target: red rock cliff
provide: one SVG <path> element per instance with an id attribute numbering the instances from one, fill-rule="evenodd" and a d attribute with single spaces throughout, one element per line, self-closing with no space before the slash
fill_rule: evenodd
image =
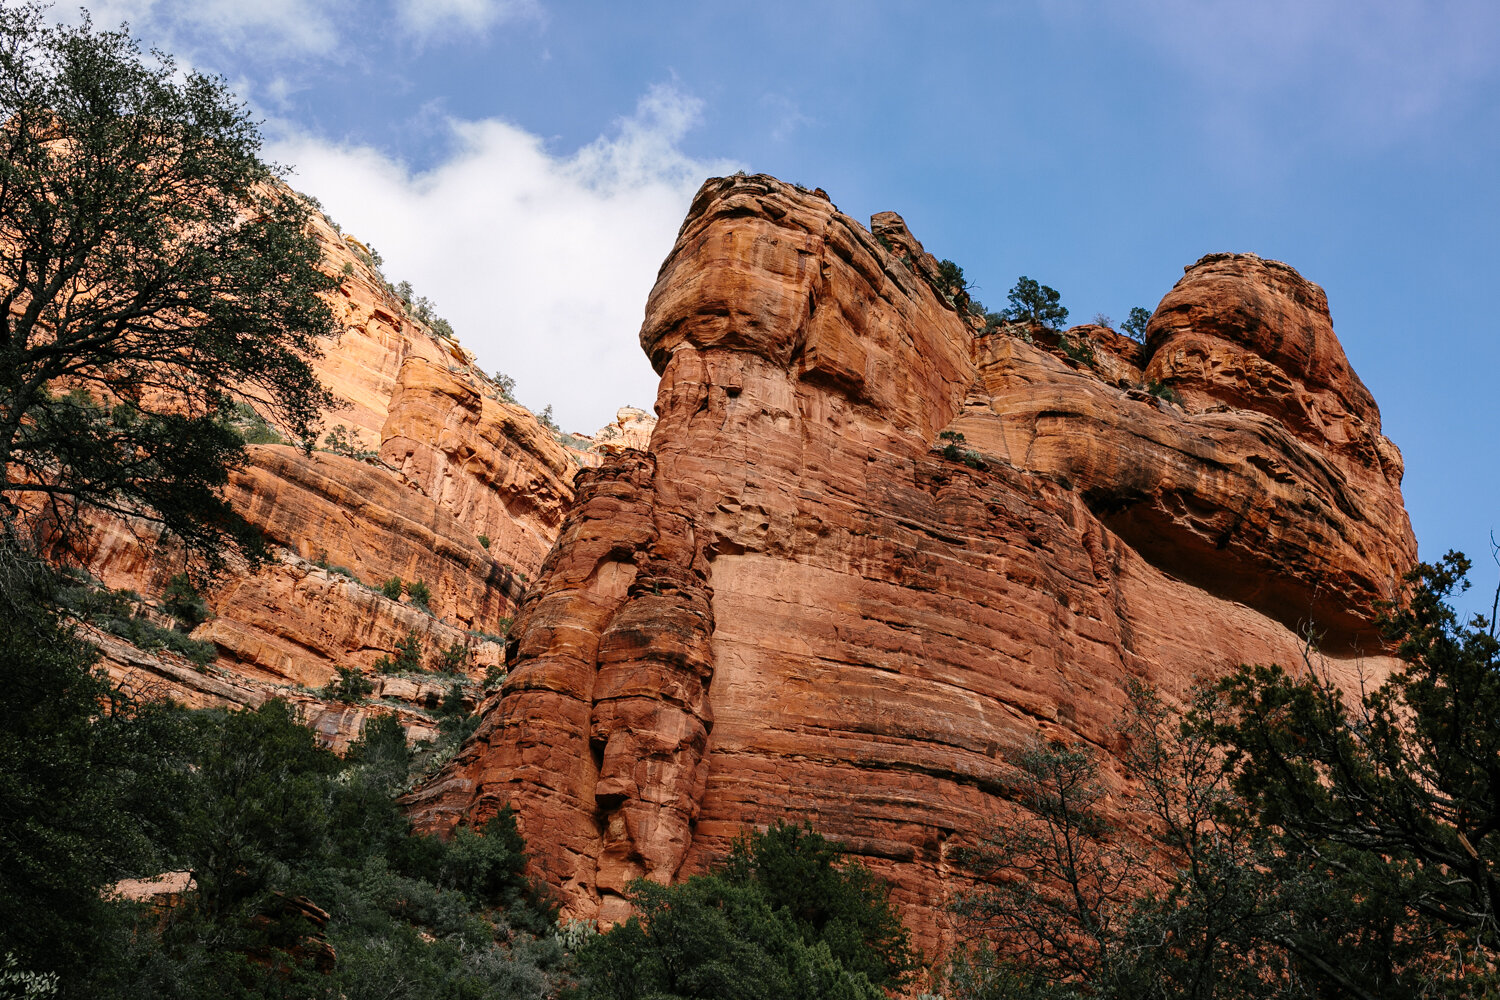
<path id="1" fill-rule="evenodd" d="M 255 704 L 275 695 L 296 701 L 314 726 L 336 747 L 357 736 L 368 713 L 397 711 L 413 737 L 431 736 L 436 723 L 429 713 L 445 690 L 437 681 L 374 674 L 376 660 L 394 654 L 397 642 L 415 634 L 427 666 L 443 650 L 461 646 L 469 652 L 467 671 L 474 682 L 503 661 L 499 637 L 516 611 L 527 579 L 538 570 L 562 522 L 578 463 L 528 410 L 508 401 L 464 348 L 414 319 L 384 281 L 363 247 L 316 214 L 311 223 L 324 248 L 324 267 L 342 281 L 329 299 L 342 332 L 326 343 L 315 368 L 340 405 L 325 418 L 325 430 L 342 425 L 351 447 L 365 458 L 277 445 L 252 445 L 248 464 L 233 475 L 227 492 L 236 509 L 273 543 L 271 564 L 254 571 L 240 565 L 219 579 L 207 595 L 214 617 L 194 630 L 194 638 L 214 643 L 218 659 L 201 672 L 168 653 L 140 651 L 113 637 L 99 636 L 108 669 L 133 686 L 194 705 Z M 121 522 L 103 521 L 95 533 L 85 566 L 111 587 L 132 589 L 151 599 L 183 568 L 182 554 Z M 369 674 L 383 705 L 337 703 L 317 694 L 343 667 Z M 393 577 L 425 583 L 431 591 L 430 610 L 381 593 L 380 584 Z"/>
<path id="2" fill-rule="evenodd" d="M 1334 337 L 1322 292 L 1287 266 L 1246 255 L 1212 255 L 1192 266 L 1155 312 L 1144 349 L 1097 327 L 1068 334 L 1096 342 L 1092 366 L 1008 332 L 981 335 L 935 286 L 933 263 L 894 215 L 877 216 L 873 235 L 822 197 L 760 176 L 709 180 L 700 191 L 650 297 L 640 341 L 661 376 L 657 424 L 646 452 L 625 451 L 580 474 L 578 494 L 507 643 L 511 675 L 472 742 L 412 803 L 427 827 L 482 821 L 507 802 L 515 806 L 540 871 L 562 890 L 572 916 L 620 919 L 631 877 L 668 881 L 706 866 L 746 825 L 805 818 L 895 883 L 895 898 L 927 948 L 942 943 L 953 847 L 974 841 L 1014 806 L 1005 799 L 1015 751 L 1036 732 L 1108 746 L 1127 678 L 1142 677 L 1172 692 L 1242 662 L 1298 662 L 1307 626 L 1319 629 L 1333 670 L 1384 669 L 1370 634 L 1371 606 L 1414 559 L 1415 547 L 1400 496 L 1401 460 Z M 963 432 L 970 463 L 943 457 L 943 430 Z M 1142 390 L 1150 380 L 1176 387 L 1180 406 Z"/>

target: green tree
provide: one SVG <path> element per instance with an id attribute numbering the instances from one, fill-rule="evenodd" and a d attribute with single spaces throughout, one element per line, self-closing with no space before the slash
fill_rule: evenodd
<path id="1" fill-rule="evenodd" d="M 863 865 L 845 861 L 843 849 L 814 832 L 810 826 L 779 822 L 762 832 L 751 832 L 737 840 L 722 868 L 723 876 L 735 885 L 757 886 L 774 908 L 785 911 L 807 944 L 826 943 L 835 959 L 848 971 L 860 973 L 879 986 L 898 986 L 917 963 L 906 929 L 891 906 L 886 887 Z"/>
<path id="2" fill-rule="evenodd" d="M 1143 307 L 1136 306 L 1131 308 L 1127 319 L 1121 326 L 1121 331 L 1132 339 L 1143 343 L 1145 340 L 1147 327 L 1152 314 Z"/>
<path id="3" fill-rule="evenodd" d="M 1009 307 L 1002 314 L 1011 321 L 1024 322 L 1051 329 L 1056 329 L 1067 320 L 1068 310 L 1060 304 L 1060 293 L 1048 286 L 1042 285 L 1029 277 L 1021 276 L 1008 294 Z"/>
<path id="4" fill-rule="evenodd" d="M 296 436 L 306 440 L 330 399 L 309 367 L 319 337 L 332 332 L 331 312 L 319 295 L 337 284 L 320 270 L 320 250 L 305 226 L 309 210 L 260 162 L 257 125 L 222 80 L 178 69 L 167 55 L 146 59 L 127 31 L 96 31 L 86 17 L 79 27 L 48 27 L 38 3 L 0 9 L 0 259 L 0 532 L 12 544 L 33 544 L 40 509 L 64 541 L 82 531 L 91 508 L 144 518 L 212 557 L 227 543 L 255 544 L 220 493 L 229 470 L 244 459 L 241 439 L 230 425 L 233 394 L 250 394 Z"/>
<path id="5" fill-rule="evenodd" d="M 957 855 L 962 865 L 985 886 L 959 898 L 954 908 L 1012 967 L 1017 982 L 1033 989 L 1107 980 L 1119 958 L 1121 933 L 1146 873 L 1146 864 L 1114 841 L 1097 805 L 1104 794 L 1096 754 L 1085 744 L 1066 746 L 1038 741 L 1028 746 L 1017 759 L 1020 776 L 1010 795 L 1025 812 L 989 836 L 984 843 Z"/>
<path id="6" fill-rule="evenodd" d="M 380 656 L 373 666 L 378 673 L 419 673 L 423 671 L 422 651 L 420 637 L 414 629 L 398 640 L 395 645 L 396 657 Z"/>
<path id="7" fill-rule="evenodd" d="M 1421 564 L 1407 579 L 1406 600 L 1387 609 L 1382 629 L 1405 666 L 1350 707 L 1338 687 L 1313 668 L 1294 678 L 1278 667 L 1245 667 L 1222 684 L 1222 693 L 1235 714 L 1215 731 L 1229 750 L 1228 765 L 1247 812 L 1264 827 L 1280 831 L 1278 856 L 1307 882 L 1300 894 L 1301 918 L 1273 928 L 1272 939 L 1287 950 L 1301 975 L 1351 996 L 1471 995 L 1500 987 L 1500 797 L 1500 650 L 1491 623 L 1479 616 L 1464 624 L 1450 606 L 1451 595 L 1465 587 L 1469 560 L 1451 551 L 1436 564 Z"/>
<path id="8" fill-rule="evenodd" d="M 169 708 L 135 702 L 90 668 L 98 654 L 57 617 L 43 579 L 40 591 L 6 593 L 8 608 L 0 617 L 0 664 L 5 680 L 0 702 L 0 887 L 0 955 L 14 953 L 23 968 L 78 977 L 93 963 L 111 962 L 115 949 L 109 933 L 123 919 L 103 896 L 106 887 L 123 878 L 157 874 L 169 859 L 172 822 L 169 805 L 186 795 L 187 775 L 176 764 L 188 739 Z"/>
<path id="9" fill-rule="evenodd" d="M 980 943 L 953 969 L 951 994 L 958 998 L 1100 996 L 1220 998 L 1296 997 L 1415 998 L 1490 996 L 1499 994 L 1500 809 L 1494 793 L 1500 768 L 1500 645 L 1482 616 L 1463 624 L 1449 604 L 1469 565 L 1453 553 L 1411 574 L 1403 601 L 1385 609 L 1381 627 L 1404 667 L 1353 702 L 1320 671 L 1312 653 L 1295 676 L 1279 666 L 1245 666 L 1218 684 L 1197 691 L 1183 712 L 1169 710 L 1150 689 L 1134 686 L 1119 736 L 1122 762 L 1140 790 L 1140 829 L 1155 835 L 1168 868 L 1154 872 L 1154 887 L 1118 899 L 1052 861 L 1047 872 L 1012 860 L 1035 836 L 1009 828 L 996 836 L 1000 867 L 976 867 L 979 875 L 999 876 L 969 913 L 1003 922 L 972 924 Z M 1063 822 L 1054 809 L 1033 810 L 1050 843 L 1079 843 L 1054 857 L 1089 858 L 1093 808 L 1088 793 L 1076 795 L 1078 819 Z M 1085 790 L 1097 777 L 1086 765 L 1076 772 Z M 1027 944 L 1027 936 L 1049 943 L 1043 950 Z"/>
<path id="10" fill-rule="evenodd" d="M 584 1000 L 783 998 L 789 996 L 870 1000 L 885 996 L 882 986 L 899 986 L 915 963 L 904 928 L 890 905 L 883 886 L 862 866 L 844 861 L 841 850 L 805 826 L 778 824 L 764 833 L 752 833 L 738 840 L 726 862 L 713 871 L 667 888 L 643 879 L 631 884 L 638 915 L 587 944 L 579 956 L 585 979 Z"/>

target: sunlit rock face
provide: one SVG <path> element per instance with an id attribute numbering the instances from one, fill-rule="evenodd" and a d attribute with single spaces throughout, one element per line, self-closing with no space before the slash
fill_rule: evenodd
<path id="1" fill-rule="evenodd" d="M 262 531 L 270 547 L 271 561 L 257 569 L 235 562 L 205 593 L 214 617 L 194 630 L 194 638 L 214 644 L 216 661 L 201 671 L 167 651 L 142 651 L 111 637 L 101 638 L 105 667 L 136 690 L 194 705 L 256 705 L 273 696 L 293 700 L 330 746 L 346 747 L 372 714 L 395 712 L 413 740 L 435 735 L 435 710 L 445 692 L 437 682 L 379 675 L 375 663 L 397 653 L 397 643 L 415 636 L 427 669 L 455 645 L 464 649 L 471 699 L 488 671 L 503 664 L 503 635 L 528 581 L 539 569 L 562 523 L 579 463 L 529 411 L 509 401 L 461 345 L 423 325 L 392 292 L 361 245 L 316 214 L 311 223 L 324 248 L 324 267 L 342 282 L 328 298 L 341 332 L 326 342 L 314 368 L 339 405 L 324 419 L 324 432 L 343 428 L 343 454 L 271 444 L 251 445 L 246 466 L 232 474 L 227 494 L 237 512 Z M 101 519 L 82 555 L 84 567 L 111 587 L 131 589 L 151 600 L 184 565 L 182 554 L 137 525 Z M 345 705 L 319 693 L 342 668 L 363 672 L 376 687 L 368 702 Z M 431 595 L 425 610 L 408 594 L 386 595 L 380 587 L 393 578 L 425 584 Z"/>
<path id="2" fill-rule="evenodd" d="M 508 644 L 509 679 L 472 742 L 411 804 L 426 828 L 481 822 L 507 802 L 516 808 L 539 872 L 562 891 L 570 915 L 612 921 L 626 914 L 625 885 L 639 875 L 666 882 L 706 867 L 744 827 L 804 818 L 894 883 L 894 897 L 926 948 L 946 940 L 944 902 L 959 883 L 952 856 L 1017 807 L 1007 798 L 1018 748 L 1035 736 L 1090 743 L 1109 753 L 1128 678 L 1144 678 L 1172 694 L 1245 661 L 1299 663 L 1308 627 L 1321 631 L 1333 671 L 1388 670 L 1370 628 L 1373 607 L 1416 553 L 1400 494 L 1401 460 L 1333 334 L 1322 292 L 1284 264 L 1225 254 L 1195 263 L 1157 309 L 1144 347 L 1097 326 L 1067 332 L 1095 344 L 1092 364 L 1070 358 L 1055 335 L 984 330 L 896 215 L 883 212 L 868 231 L 824 197 L 762 176 L 710 179 L 699 192 L 648 301 L 640 342 L 661 376 L 656 425 L 646 450 L 623 450 L 580 476 L 577 498 L 524 603 Z M 1174 387 L 1179 403 L 1143 390 L 1154 382 Z M 944 430 L 966 436 L 950 459 Z"/>

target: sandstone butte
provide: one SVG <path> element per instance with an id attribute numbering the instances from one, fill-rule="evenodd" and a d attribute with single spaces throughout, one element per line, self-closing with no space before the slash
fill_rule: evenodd
<path id="1" fill-rule="evenodd" d="M 653 417 L 627 407 L 605 431 L 597 451 L 571 452 L 526 409 L 508 400 L 463 347 L 413 318 L 380 276 L 364 246 L 315 213 L 312 226 L 324 249 L 324 267 L 342 281 L 330 300 L 340 329 L 315 367 L 340 404 L 325 420 L 325 430 L 341 425 L 358 457 L 257 444 L 228 489 L 235 508 L 272 539 L 274 558 L 259 571 L 240 565 L 220 579 L 206 597 L 215 616 L 192 634 L 215 645 L 217 660 L 204 672 L 170 653 L 141 651 L 115 636 L 92 634 L 112 675 L 138 690 L 195 705 L 257 705 L 275 696 L 290 699 L 329 743 L 340 748 L 356 737 L 369 713 L 395 711 L 413 740 L 436 734 L 431 710 L 445 694 L 442 682 L 374 674 L 376 659 L 393 655 L 397 642 L 416 632 L 425 659 L 457 644 L 468 649 L 471 681 L 504 662 L 500 638 L 561 526 L 577 467 L 598 462 L 605 448 L 646 442 Z M 183 565 L 181 554 L 136 525 L 103 521 L 83 554 L 84 567 L 111 587 L 157 596 Z M 336 703 L 316 694 L 344 666 L 369 674 L 383 707 Z M 431 613 L 380 593 L 380 583 L 394 576 L 431 587 Z"/>
<path id="2" fill-rule="evenodd" d="M 1416 558 L 1400 490 L 1402 461 L 1333 332 L 1324 292 L 1287 265 L 1246 254 L 1212 254 L 1191 265 L 1153 313 L 1144 346 L 1096 326 L 1067 331 L 1069 344 L 1092 343 L 1093 363 L 1073 359 L 1055 334 L 985 331 L 895 213 L 875 215 L 867 231 L 824 196 L 757 175 L 708 180 L 699 192 L 650 296 L 639 340 L 662 379 L 648 448 L 622 448 L 577 475 L 576 494 L 505 644 L 509 676 L 470 743 L 408 803 L 424 829 L 481 823 L 507 803 L 516 809 L 538 873 L 560 890 L 568 916 L 610 923 L 627 915 L 626 884 L 640 875 L 666 883 L 707 867 L 744 828 L 805 819 L 893 884 L 893 898 L 929 955 L 952 940 L 943 902 L 963 882 L 953 856 L 1011 814 L 1016 751 L 1037 736 L 1111 749 L 1128 678 L 1143 678 L 1171 696 L 1246 661 L 1300 666 L 1308 628 L 1322 634 L 1321 664 L 1347 683 L 1391 669 L 1370 629 L 1374 605 Z M 944 431 L 963 433 L 970 462 L 943 457 Z M 292 477 L 266 470 L 267 495 L 287 495 Z M 471 592 L 455 586 L 445 598 L 456 614 Z M 1172 387 L 1179 403 L 1142 390 L 1153 382 Z M 1114 772 L 1112 808 L 1123 809 L 1127 791 Z"/>

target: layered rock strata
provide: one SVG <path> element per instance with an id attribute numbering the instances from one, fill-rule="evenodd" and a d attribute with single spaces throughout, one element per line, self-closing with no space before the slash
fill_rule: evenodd
<path id="1" fill-rule="evenodd" d="M 763 176 L 710 179 L 699 192 L 649 299 L 640 341 L 662 379 L 649 449 L 622 452 L 589 471 L 507 643 L 509 678 L 471 743 L 411 803 L 427 828 L 479 822 L 511 803 L 543 875 L 562 890 L 569 915 L 611 921 L 626 913 L 622 887 L 638 874 L 665 882 L 705 867 L 744 829 L 785 817 L 808 821 L 893 882 L 895 899 L 929 951 L 945 942 L 944 901 L 961 880 L 952 859 L 1011 811 L 1016 751 L 1036 736 L 1087 742 L 1109 753 L 1127 679 L 1142 678 L 1173 694 L 1243 662 L 1300 663 L 1309 629 L 1323 633 L 1327 667 L 1344 675 L 1388 669 L 1369 627 L 1373 603 L 1412 562 L 1416 550 L 1400 497 L 1401 460 L 1334 338 L 1321 292 L 1285 266 L 1246 255 L 1214 255 L 1192 266 L 1154 314 L 1144 348 L 1097 327 L 1057 335 L 1016 329 L 987 333 L 897 217 L 883 213 L 867 231 L 826 199 Z"/>
<path id="2" fill-rule="evenodd" d="M 414 740 L 435 734 L 433 712 L 446 692 L 436 680 L 377 674 L 375 664 L 414 638 L 426 669 L 446 650 L 463 649 L 470 699 L 487 673 L 502 666 L 501 641 L 529 577 L 538 570 L 562 522 L 579 462 L 530 412 L 511 402 L 459 344 L 415 320 L 385 282 L 364 247 L 316 214 L 311 223 L 324 248 L 326 270 L 342 280 L 329 299 L 341 332 L 327 343 L 314 368 L 338 401 L 323 429 L 344 428 L 343 454 L 273 445 L 250 446 L 247 465 L 233 474 L 227 493 L 234 507 L 271 542 L 272 560 L 261 568 L 236 565 L 205 594 L 214 617 L 193 630 L 193 638 L 214 644 L 216 662 L 201 670 L 168 652 L 137 650 L 115 637 L 99 637 L 106 668 L 133 688 L 193 705 L 256 705 L 273 696 L 293 700 L 326 741 L 340 748 L 356 737 L 370 713 L 395 712 Z M 150 602 L 185 565 L 182 554 L 138 525 L 101 519 L 84 554 L 85 567 L 109 587 L 133 590 Z M 344 704 L 318 693 L 344 668 L 364 672 L 376 688 L 368 701 Z M 383 594 L 381 585 L 392 579 L 425 585 L 430 594 L 425 608 L 408 594 Z"/>

